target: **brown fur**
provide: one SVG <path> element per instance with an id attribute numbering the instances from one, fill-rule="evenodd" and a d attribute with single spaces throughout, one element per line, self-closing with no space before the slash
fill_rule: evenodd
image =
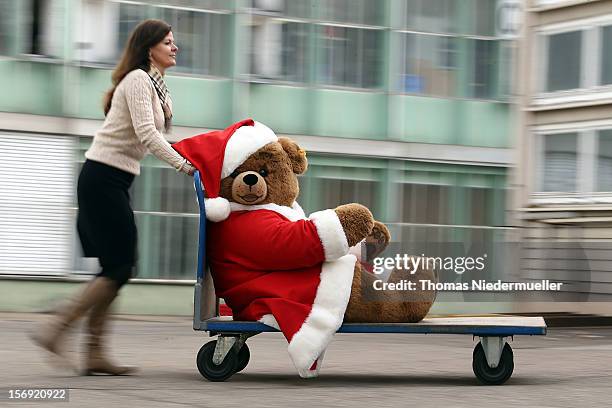
<path id="1" fill-rule="evenodd" d="M 378 221 L 374 221 L 374 225 L 371 233 L 367 236 L 365 240 L 366 248 L 365 260 L 369 263 L 373 262 L 374 258 L 381 254 L 387 246 L 391 239 L 391 235 L 388 229 L 385 225 Z"/>
<path id="2" fill-rule="evenodd" d="M 345 322 L 375 322 L 388 323 L 417 322 L 423 319 L 429 311 L 435 299 L 436 293 L 432 291 L 424 291 L 374 290 L 374 281 L 378 279 L 376 275 L 363 271 L 359 262 L 355 269 L 349 304 L 345 313 Z M 420 280 L 435 280 L 434 272 L 430 270 L 421 269 L 412 275 L 407 271 L 395 270 L 387 281 L 395 283 L 405 280 L 415 282 L 420 289 Z"/>
<path id="3" fill-rule="evenodd" d="M 296 200 L 299 194 L 297 175 L 305 172 L 308 165 L 305 151 L 289 138 L 279 138 L 278 142 L 270 143 L 260 149 L 239 166 L 234 174 L 222 180 L 220 195 L 230 201 L 248 205 L 273 203 L 283 206 L 291 206 Z M 363 270 L 359 261 L 355 267 L 349 303 L 345 315 L 345 322 L 418 322 L 428 313 L 436 294 L 429 292 L 395 291 L 377 291 L 373 289 L 373 282 L 379 277 Z M 360 204 L 352 203 L 338 206 L 335 210 L 346 235 L 349 246 L 353 246 L 365 239 L 366 251 L 366 261 L 370 262 L 385 250 L 391 238 L 389 231 L 385 225 L 374 220 L 370 210 Z M 404 279 L 416 281 L 433 277 L 433 271 L 421 270 L 412 276 L 406 271 L 395 271 L 390 277 L 389 282 L 398 282 Z M 243 178 L 247 175 L 252 175 L 258 178 L 256 183 L 247 184 Z"/>
<path id="4" fill-rule="evenodd" d="M 352 247 L 367 237 L 371 233 L 374 226 L 374 220 L 370 211 L 364 205 L 354 203 L 338 206 L 335 211 L 344 230 L 349 246 Z"/>

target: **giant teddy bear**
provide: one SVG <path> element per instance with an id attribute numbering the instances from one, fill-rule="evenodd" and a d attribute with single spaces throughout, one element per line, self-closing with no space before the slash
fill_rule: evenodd
<path id="1" fill-rule="evenodd" d="M 173 147 L 200 171 L 206 194 L 206 214 L 209 222 L 207 241 L 208 260 L 218 298 L 223 298 L 237 320 L 259 321 L 282 331 L 289 342 L 288 351 L 301 377 L 317 376 L 324 352 L 342 322 L 418 322 L 428 313 L 435 295 L 429 292 L 413 294 L 397 291 L 374 291 L 372 282 L 379 278 L 362 268 L 385 248 L 391 238 L 385 225 L 374 220 L 370 211 L 360 204 L 352 203 L 316 212 L 307 217 L 297 202 L 299 190 L 297 175 L 307 171 L 306 153 L 291 139 L 278 136 L 264 124 L 247 119 L 220 131 L 214 131 L 175 143 Z M 432 277 L 430 271 L 421 270 L 413 275 L 396 271 L 389 277 L 389 281 L 428 279 Z M 365 246 L 363 251 L 349 251 L 360 243 Z M 364 254 L 360 262 L 350 252 Z"/>

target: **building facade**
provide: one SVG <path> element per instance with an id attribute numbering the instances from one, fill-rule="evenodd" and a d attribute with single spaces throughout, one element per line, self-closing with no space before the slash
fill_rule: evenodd
<path id="1" fill-rule="evenodd" d="M 63 281 L 94 272 L 97 266 L 83 260 L 74 227 L 76 178 L 83 156 L 103 118 L 100 100 L 110 84 L 110 74 L 131 29 L 143 18 L 162 18 L 170 23 L 180 49 L 176 67 L 168 71 L 167 80 L 175 106 L 174 132 L 168 137 L 173 141 L 211 129 L 219 129 L 248 116 L 267 124 L 279 134 L 295 138 L 309 153 L 310 170 L 300 180 L 302 206 L 309 212 L 356 200 L 370 207 L 376 217 L 389 225 L 397 241 L 494 241 L 514 232 L 508 225 L 508 169 L 512 164 L 511 146 L 517 117 L 513 86 L 516 42 L 499 33 L 499 1 L 491 0 L 154 0 L 137 1 L 104 0 L 0 0 L 0 117 L 0 229 L 0 275 Z M 168 285 L 193 280 L 195 272 L 198 216 L 191 180 L 151 157 L 147 157 L 132 190 L 139 231 L 138 279 Z"/>
<path id="2" fill-rule="evenodd" d="M 612 1 L 531 0 L 528 5 L 520 76 L 525 79 L 520 85 L 524 96 L 519 150 L 516 204 L 523 225 L 522 234 L 525 244 L 523 272 L 535 279 L 546 278 L 557 279 L 573 284 L 579 291 L 573 303 L 553 302 L 545 305 L 552 310 L 584 312 L 610 313 L 610 295 L 612 291 L 612 258 L 610 254 L 612 235 Z"/>

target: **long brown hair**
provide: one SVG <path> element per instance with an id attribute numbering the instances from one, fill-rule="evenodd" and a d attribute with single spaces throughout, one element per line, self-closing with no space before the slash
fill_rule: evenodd
<path id="1" fill-rule="evenodd" d="M 154 46 L 163 40 L 171 30 L 171 26 L 162 20 L 151 19 L 147 19 L 138 24 L 132 32 L 129 37 L 120 59 L 115 69 L 112 74 L 112 88 L 105 94 L 104 101 L 104 114 L 107 115 L 110 109 L 113 95 L 117 86 L 128 73 L 135 69 L 142 69 L 149 72 L 150 67 L 149 50 Z"/>

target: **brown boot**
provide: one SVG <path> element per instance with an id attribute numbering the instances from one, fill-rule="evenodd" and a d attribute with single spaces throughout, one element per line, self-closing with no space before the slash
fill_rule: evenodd
<path id="1" fill-rule="evenodd" d="M 136 367 L 128 366 L 121 366 L 113 363 L 105 356 L 105 352 L 103 344 L 104 340 L 104 334 L 108 317 L 108 312 L 111 304 L 118 294 L 118 287 L 114 281 L 105 278 L 104 283 L 100 289 L 103 293 L 99 302 L 92 307 L 88 323 L 89 339 L 88 338 L 85 372 L 86 375 L 104 374 L 115 375 L 128 375 L 136 371 Z"/>
<path id="2" fill-rule="evenodd" d="M 30 335 L 31 340 L 37 345 L 54 355 L 58 363 L 69 368 L 76 369 L 76 365 L 65 355 L 64 344 L 66 335 L 79 318 L 83 316 L 92 306 L 100 300 L 100 289 L 104 284 L 101 278 L 96 278 L 89 282 L 79 294 L 62 307 L 49 323 L 45 325 Z"/>

